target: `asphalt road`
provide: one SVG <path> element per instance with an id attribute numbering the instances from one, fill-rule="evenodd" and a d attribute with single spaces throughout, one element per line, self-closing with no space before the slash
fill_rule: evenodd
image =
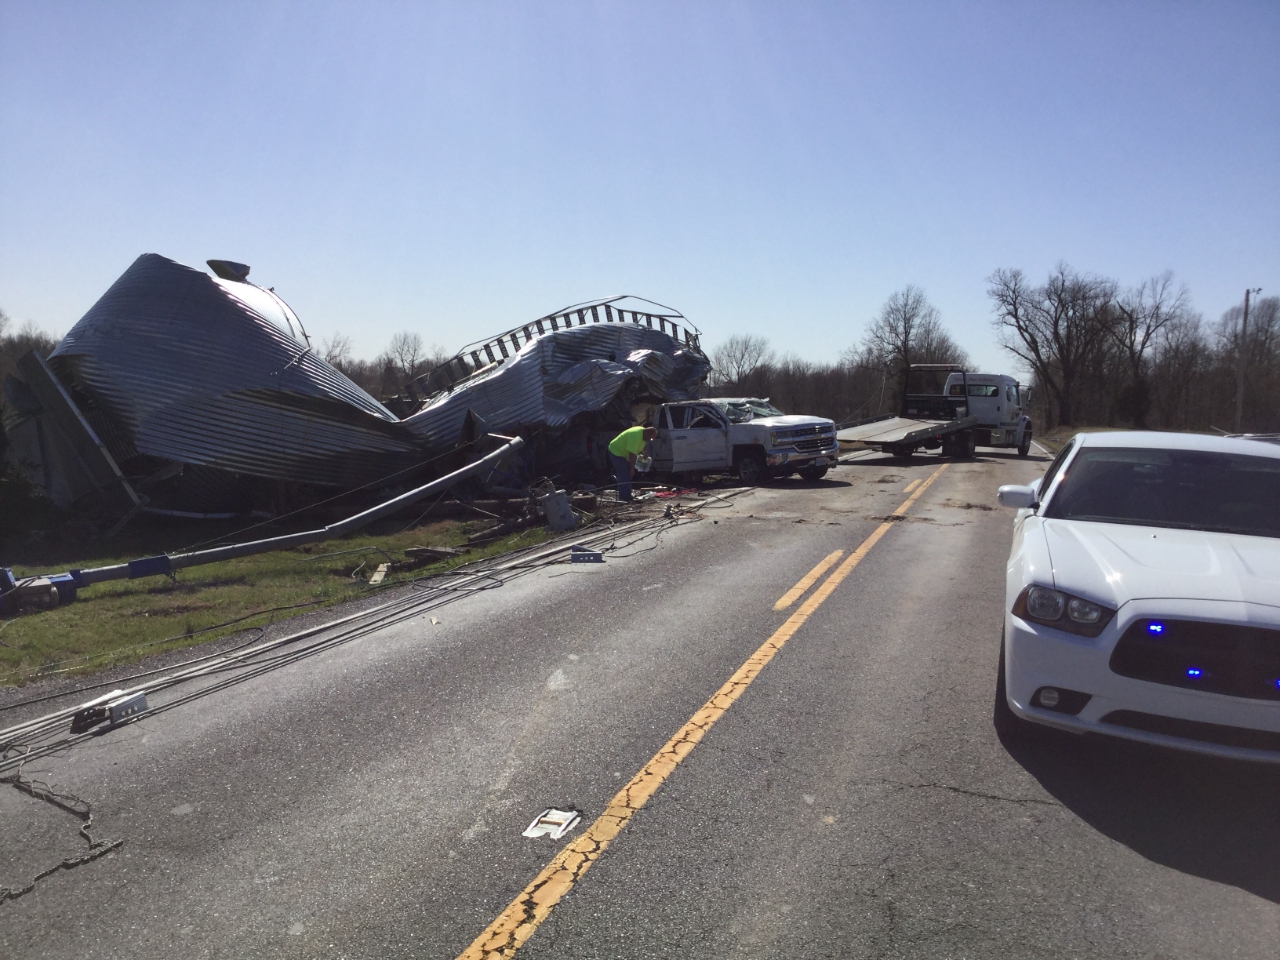
<path id="1" fill-rule="evenodd" d="M 792 630 L 782 646 L 531 935 L 518 955 L 532 958 L 1055 957 L 1276 957 L 1280 938 L 1280 771 L 1053 734 L 1006 746 L 995 736 L 991 716 L 1012 513 L 992 508 L 999 483 L 1029 481 L 1047 462 L 983 450 L 976 461 L 950 464 L 799 625 L 773 603 L 833 550 L 847 559 L 942 461 L 865 458 L 812 485 L 790 480 L 704 509 L 704 518 L 612 552 L 604 565 L 554 565 L 28 765 L 23 774 L 93 803 L 95 837 L 125 840 L 111 855 L 49 876 L 23 897 L 0 905 L 0 957 L 459 957 L 568 843 L 585 834 L 615 796 L 770 637 Z M 85 847 L 72 816 L 8 787 L 0 789 L 0 885 L 17 886 Z M 544 807 L 580 808 L 584 820 L 565 840 L 525 839 L 520 833 Z"/>

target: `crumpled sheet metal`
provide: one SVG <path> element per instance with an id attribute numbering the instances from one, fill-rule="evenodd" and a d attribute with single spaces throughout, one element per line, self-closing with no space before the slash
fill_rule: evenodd
<path id="1" fill-rule="evenodd" d="M 602 323 L 547 333 L 524 345 L 514 357 L 495 369 L 427 399 L 423 408 L 404 420 L 405 425 L 433 447 L 451 445 L 459 439 L 468 410 L 481 418 L 490 430 L 501 432 L 537 425 L 559 428 L 581 413 L 603 409 L 636 377 L 643 382 L 645 394 L 659 400 L 695 399 L 711 364 L 698 348 L 680 344 L 668 334 L 636 324 Z"/>
<path id="2" fill-rule="evenodd" d="M 140 256 L 71 330 L 51 356 L 50 364 L 61 379 L 89 401 L 85 413 L 120 463 L 141 455 L 272 479 L 340 486 L 357 485 L 425 460 L 422 442 L 383 406 L 310 350 L 290 309 L 273 294 L 254 285 L 219 279 L 153 253 Z"/>
<path id="3" fill-rule="evenodd" d="M 157 461 L 186 464 L 181 486 L 163 494 L 169 507 L 199 510 L 239 496 L 236 477 L 349 488 L 391 476 L 454 448 L 469 410 L 490 430 L 514 432 L 523 428 L 562 427 L 579 414 L 605 409 L 630 384 L 651 399 L 694 399 L 710 365 L 687 326 L 684 344 L 652 322 L 602 322 L 551 331 L 547 323 L 507 361 L 428 399 L 416 414 L 401 420 L 310 349 L 304 329 L 291 309 L 275 294 L 251 283 L 215 277 L 153 253 L 139 257 L 71 330 L 48 361 L 124 472 L 134 479 L 161 474 Z"/>

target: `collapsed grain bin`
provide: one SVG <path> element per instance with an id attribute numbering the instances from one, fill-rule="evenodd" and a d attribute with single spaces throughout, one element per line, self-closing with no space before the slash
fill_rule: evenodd
<path id="1" fill-rule="evenodd" d="M 71 330 L 47 359 L 31 353 L 19 363 L 20 378 L 5 379 L 7 458 L 60 506 L 95 509 L 117 517 L 139 511 L 215 515 L 262 510 L 273 513 L 358 488 L 383 493 L 455 469 L 472 454 L 470 443 L 486 432 L 524 435 L 529 443 L 520 461 L 505 466 L 489 483 L 517 490 L 539 475 L 587 475 L 604 468 L 598 437 L 643 418 L 649 404 L 696 397 L 710 366 L 694 329 L 678 312 L 627 296 L 568 307 L 467 349 L 407 387 L 412 401 L 401 418 L 314 352 L 299 317 L 274 291 L 248 282 L 249 267 L 230 261 L 209 261 L 214 276 L 155 254 L 141 255 Z"/>

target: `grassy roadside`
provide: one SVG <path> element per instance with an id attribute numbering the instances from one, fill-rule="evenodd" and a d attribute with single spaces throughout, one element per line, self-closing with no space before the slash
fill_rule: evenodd
<path id="1" fill-rule="evenodd" d="M 1047 448 L 1055 455 L 1075 436 L 1081 433 L 1104 432 L 1121 432 L 1130 429 L 1121 427 L 1091 426 L 1083 426 L 1079 427 L 1059 427 L 1054 430 L 1052 435 L 1043 437 L 1037 436 L 1035 440 Z"/>
<path id="2" fill-rule="evenodd" d="M 475 525 L 446 519 L 382 536 L 367 532 L 340 539 L 183 570 L 172 580 L 162 577 L 101 583 L 84 590 L 74 604 L 0 621 L 0 686 L 14 685 L 51 673 L 86 672 L 206 641 L 369 594 L 369 579 L 380 563 L 405 561 L 404 549 L 413 546 L 455 546 L 466 542 Z M 20 576 L 105 565 L 162 552 L 143 538 L 109 545 L 112 552 L 76 550 L 74 544 L 31 543 L 6 547 L 5 562 Z M 444 571 L 466 562 L 542 542 L 547 533 L 539 526 L 475 548 L 465 557 L 386 574 L 383 587 Z"/>

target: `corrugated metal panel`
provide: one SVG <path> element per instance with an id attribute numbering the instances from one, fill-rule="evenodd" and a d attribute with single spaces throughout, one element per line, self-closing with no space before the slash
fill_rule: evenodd
<path id="1" fill-rule="evenodd" d="M 562 426 L 579 413 L 604 408 L 630 382 L 638 377 L 643 382 L 646 394 L 660 400 L 695 399 L 709 367 L 708 359 L 695 347 L 683 346 L 668 334 L 641 325 L 614 323 L 587 324 L 543 335 L 525 344 L 516 356 L 499 367 L 429 399 L 425 407 L 405 420 L 406 425 L 433 446 L 456 443 L 467 411 L 472 409 L 493 430 L 511 430 L 530 425 Z"/>
<path id="2" fill-rule="evenodd" d="M 277 295 L 252 284 L 213 277 L 153 253 L 140 256 L 73 328 L 51 356 L 50 365 L 100 439 L 123 468 L 132 460 L 149 474 L 156 468 L 142 457 L 189 464 L 191 477 L 183 479 L 171 507 L 218 502 L 219 482 L 233 501 L 237 476 L 352 488 L 410 467 L 455 446 L 469 409 L 492 430 L 509 431 L 542 425 L 559 428 L 581 413 L 604 409 L 627 387 L 652 399 L 693 399 L 710 366 L 690 324 L 677 312 L 628 297 L 573 306 L 467 349 L 456 372 L 470 378 L 429 399 L 417 413 L 402 421 L 309 349 L 301 322 Z M 472 371 L 492 359 L 502 362 L 481 374 Z"/>
<path id="3" fill-rule="evenodd" d="M 62 379 L 82 394 L 87 417 L 109 421 L 116 429 L 107 432 L 113 453 L 122 460 L 140 454 L 275 479 L 344 486 L 365 482 L 424 459 L 422 444 L 394 415 L 296 338 L 292 312 L 273 294 L 251 285 L 219 280 L 156 254 L 140 256 L 76 325 L 54 352 L 50 362 Z"/>

